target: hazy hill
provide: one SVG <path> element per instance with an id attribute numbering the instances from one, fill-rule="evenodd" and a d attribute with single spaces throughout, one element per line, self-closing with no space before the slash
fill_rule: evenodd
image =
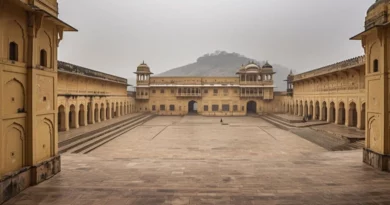
<path id="1" fill-rule="evenodd" d="M 180 67 L 172 69 L 157 75 L 158 76 L 236 76 L 236 73 L 242 64 L 246 64 L 250 61 L 254 61 L 262 65 L 266 62 L 253 59 L 251 59 L 237 53 L 229 53 L 222 51 L 216 51 L 216 52 L 199 57 L 196 62 Z M 273 62 L 269 62 L 273 67 L 276 74 L 274 77 L 276 87 L 277 86 L 276 90 L 282 91 L 286 89 L 286 82 L 284 82 L 290 72 L 288 68 L 284 67 Z"/>

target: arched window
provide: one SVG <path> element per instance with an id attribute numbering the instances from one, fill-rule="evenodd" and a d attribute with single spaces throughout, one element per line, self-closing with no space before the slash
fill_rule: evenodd
<path id="1" fill-rule="evenodd" d="M 12 61 L 18 61 L 18 46 L 15 42 L 11 42 L 9 45 L 9 59 Z"/>
<path id="2" fill-rule="evenodd" d="M 40 65 L 44 67 L 47 67 L 47 54 L 46 50 L 42 49 L 40 52 Z"/>
<path id="3" fill-rule="evenodd" d="M 377 59 L 375 59 L 373 63 L 373 72 L 378 72 L 379 70 L 379 63 Z"/>

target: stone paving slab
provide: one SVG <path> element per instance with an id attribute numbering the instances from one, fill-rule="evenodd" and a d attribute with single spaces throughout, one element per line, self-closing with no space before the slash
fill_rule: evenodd
<path id="1" fill-rule="evenodd" d="M 132 204 L 159 205 L 178 204 L 219 204 L 224 205 L 239 204 L 339 204 L 390 204 L 390 174 L 377 171 L 362 163 L 362 151 L 330 152 L 289 132 L 277 128 L 259 118 L 243 117 L 238 118 L 232 117 L 223 120 L 230 125 L 221 125 L 218 118 L 195 116 L 184 117 L 157 117 L 86 155 L 66 154 L 62 156 L 62 172 L 51 179 L 37 186 L 29 188 L 5 204 L 37 204 L 46 205 L 107 204 L 111 205 Z"/>

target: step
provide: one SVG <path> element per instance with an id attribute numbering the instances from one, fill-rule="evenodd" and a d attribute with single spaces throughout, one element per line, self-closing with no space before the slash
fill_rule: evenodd
<path id="1" fill-rule="evenodd" d="M 275 119 L 271 118 L 268 116 L 263 116 L 259 117 L 266 121 L 280 128 L 285 130 L 289 130 L 295 128 L 295 127 L 289 125 L 283 122 L 281 122 Z"/>
<path id="2" fill-rule="evenodd" d="M 146 114 L 142 114 L 128 120 L 122 121 L 120 123 L 116 123 L 116 125 L 115 126 L 105 127 L 105 129 L 98 129 L 101 130 L 97 132 L 93 131 L 93 134 L 89 134 L 92 132 L 89 132 L 85 134 L 82 135 L 82 137 L 78 137 L 78 139 L 73 140 L 65 145 L 59 146 L 59 153 L 63 153 L 77 146 L 93 139 L 101 136 L 112 131 L 124 126 L 128 124 L 136 121 L 149 115 Z"/>
<path id="3" fill-rule="evenodd" d="M 276 118 L 287 123 L 300 123 L 304 122 L 303 120 L 303 116 L 299 117 L 302 119 L 298 120 L 292 120 L 286 119 L 277 115 L 271 114 L 269 115 L 272 116 L 274 118 Z"/>
<path id="4" fill-rule="evenodd" d="M 107 126 L 96 129 L 89 132 L 84 133 L 77 136 L 73 137 L 69 139 L 58 143 L 58 146 L 61 147 L 71 143 L 80 139 L 86 136 L 89 136 L 102 131 L 118 125 L 124 123 L 140 116 L 145 115 L 145 113 L 140 113 L 140 114 L 133 116 L 135 117 L 128 118 L 124 120 L 108 125 Z"/>
<path id="5" fill-rule="evenodd" d="M 73 153 L 80 153 L 84 150 L 89 148 L 100 142 L 101 142 L 110 137 L 116 134 L 123 132 L 132 127 L 135 127 L 141 123 L 145 122 L 148 118 L 149 120 L 152 115 L 148 115 L 141 118 L 126 125 L 119 127 L 114 127 L 116 128 L 111 130 L 111 131 L 99 136 L 88 140 L 83 143 L 79 144 L 71 149 L 68 150 L 68 152 Z"/>
<path id="6" fill-rule="evenodd" d="M 143 124 L 151 119 L 155 117 L 156 116 L 150 116 L 150 117 L 146 119 L 141 122 L 137 123 L 137 124 L 126 129 L 121 131 L 120 132 L 113 135 L 92 146 L 88 147 L 88 149 L 81 151 L 83 152 L 78 152 L 82 154 L 87 154 L 98 148 L 114 139 L 139 126 Z"/>

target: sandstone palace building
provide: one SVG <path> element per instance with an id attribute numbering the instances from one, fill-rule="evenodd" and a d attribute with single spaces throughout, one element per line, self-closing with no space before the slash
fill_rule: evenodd
<path id="1" fill-rule="evenodd" d="M 194 113 L 210 116 L 240 116 L 252 113 L 271 112 L 276 111 L 273 105 L 274 96 L 273 67 L 267 63 L 261 66 L 252 62 L 237 69 L 237 77 L 160 77 L 152 76 L 152 72 L 147 64 L 143 63 L 137 67 L 136 76 L 137 74 L 137 87 L 136 98 L 137 110 L 143 112 L 148 111 L 160 115 L 182 115 Z"/>
<path id="2" fill-rule="evenodd" d="M 262 65 L 251 62 L 238 68 L 235 77 L 168 77 L 154 76 L 150 67 L 144 62 L 135 69 L 136 80 L 136 93 L 129 93 L 127 89 L 129 85 L 126 79 L 57 60 L 58 48 L 65 32 L 78 31 L 74 28 L 58 18 L 58 0 L 0 0 L 0 191 L 0 203 L 29 186 L 37 184 L 61 171 L 61 161 L 58 149 L 58 139 L 59 133 L 91 125 L 136 112 L 146 112 L 158 115 L 179 115 L 196 114 L 206 116 L 237 116 L 282 113 L 304 117 L 312 115 L 312 120 L 322 121 L 365 131 L 365 145 L 362 161 L 380 170 L 390 171 L 390 49 L 390 0 L 377 0 L 368 10 L 364 30 L 351 39 L 361 41 L 365 55 L 301 73 L 286 76 L 287 89 L 282 92 L 275 92 L 274 77 L 277 73 L 268 62 Z"/>

